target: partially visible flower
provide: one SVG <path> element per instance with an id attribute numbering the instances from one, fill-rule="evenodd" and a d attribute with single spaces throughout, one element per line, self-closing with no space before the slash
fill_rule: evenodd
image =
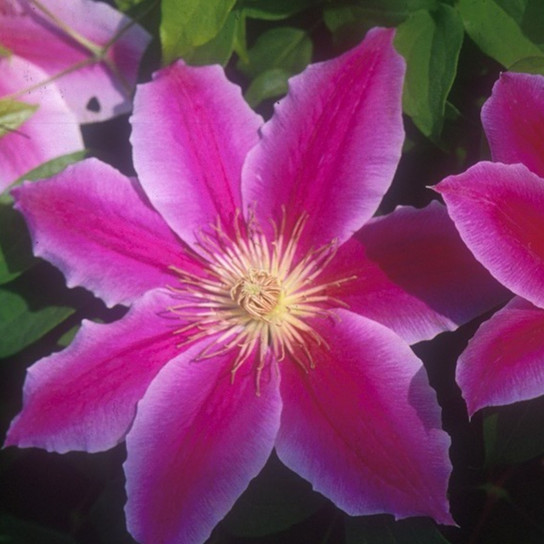
<path id="1" fill-rule="evenodd" d="M 150 39 L 147 32 L 128 18 L 105 3 L 91 0 L 0 0 L 0 47 L 31 62 L 45 72 L 50 79 L 54 79 L 63 97 L 77 116 L 80 123 L 102 121 L 131 110 L 132 96 L 141 57 Z"/>
<path id="2" fill-rule="evenodd" d="M 259 134 L 260 120 L 217 66 L 194 68 L 180 62 L 155 74 L 154 81 L 140 87 L 136 94 L 132 142 L 141 185 L 95 159 L 81 162 L 48 181 L 27 184 L 15 191 L 17 205 L 28 221 L 36 253 L 60 267 L 70 285 L 84 285 L 110 304 L 131 304 L 126 317 L 108 326 L 85 322 L 70 347 L 38 362 L 28 371 L 22 412 L 12 423 L 6 443 L 58 451 L 107 449 L 127 439 L 127 522 L 134 537 L 144 543 L 202 543 L 268 459 L 273 446 L 281 460 L 349 514 L 393 513 L 397 518 L 426 514 L 441 523 L 452 523 L 445 494 L 451 467 L 448 457 L 449 438 L 440 428 L 440 411 L 421 364 L 408 345 L 454 327 L 500 301 L 504 291 L 466 251 L 441 205 L 435 204 L 423 210 L 404 208 L 370 221 L 391 181 L 400 156 L 403 138 L 401 103 L 404 62 L 392 47 L 392 30 L 374 29 L 361 45 L 336 59 L 311 66 L 291 80 L 289 93 Z"/>
<path id="3" fill-rule="evenodd" d="M 48 78 L 44 72 L 24 59 L 13 56 L 0 58 L 0 193 L 21 176 L 45 162 L 63 155 L 83 150 L 84 146 L 77 119 L 64 101 L 55 85 L 34 86 Z M 23 94 L 18 91 L 27 87 L 33 88 Z M 19 94 L 16 100 L 7 98 L 15 93 Z"/>
<path id="4" fill-rule="evenodd" d="M 505 72 L 496 83 L 491 97 L 482 108 L 482 120 L 495 162 L 481 162 L 460 175 L 448 177 L 437 186 L 462 237 L 475 256 L 493 275 L 516 295 L 511 302 L 481 326 L 458 361 L 457 379 L 471 414 L 486 406 L 503 405 L 544 395 L 544 76 Z"/>

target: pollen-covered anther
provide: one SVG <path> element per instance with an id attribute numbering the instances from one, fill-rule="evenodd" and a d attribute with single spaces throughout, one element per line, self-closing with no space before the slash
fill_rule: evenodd
<path id="1" fill-rule="evenodd" d="M 281 295 L 281 286 L 278 278 L 266 271 L 250 268 L 244 276 L 239 279 L 230 291 L 231 298 L 235 302 L 253 318 L 266 321 L 277 306 Z"/>

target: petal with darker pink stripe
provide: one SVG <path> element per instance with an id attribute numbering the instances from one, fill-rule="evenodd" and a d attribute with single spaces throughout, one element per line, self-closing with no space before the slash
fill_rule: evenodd
<path id="1" fill-rule="evenodd" d="M 260 471 L 271 453 L 279 425 L 281 402 L 279 394 L 277 369 L 269 367 L 260 379 L 260 395 L 257 396 L 253 369 L 243 366 L 232 381 L 231 370 L 235 355 L 233 351 L 203 360 L 195 360 L 207 344 L 207 339 L 171 361 L 157 376 L 139 404 L 134 425 L 127 437 L 128 456 L 125 465 L 128 500 L 126 510 L 128 529 L 141 544 L 200 544 L 208 538 L 213 528 L 226 514 L 249 483 Z"/>
<path id="2" fill-rule="evenodd" d="M 515 293 L 544 308 L 544 180 L 530 171 L 522 164 L 510 165 L 495 163 L 481 162 L 459 175 L 448 177 L 436 186 L 436 190 L 442 195 L 447 205 L 448 211 L 464 241 L 475 256 L 501 283 Z"/>
<path id="3" fill-rule="evenodd" d="M 509 163 L 523 163 L 531 170 L 538 175 L 544 177 L 544 76 L 531 74 L 511 73 L 506 72 L 502 74 L 494 86 L 491 98 L 484 104 L 481 115 L 483 124 L 491 149 L 493 159 L 500 162 Z"/>
<path id="4" fill-rule="evenodd" d="M 95 159 L 88 159 L 70 167 L 51 179 L 27 184 L 13 191 L 16 201 L 16 208 L 22 212 L 29 226 L 35 254 L 46 259 L 62 270 L 69 286 L 84 286 L 103 299 L 108 305 L 129 304 L 149 289 L 179 283 L 169 266 L 174 266 L 198 273 L 200 267 L 158 214 L 148 205 L 135 181 L 130 180 L 110 166 Z"/>
<path id="5" fill-rule="evenodd" d="M 338 321 L 313 321 L 313 326 L 328 344 L 328 348 L 321 346 L 312 351 L 315 367 L 305 372 L 288 358 L 282 364 L 281 394 L 284 407 L 276 447 L 280 459 L 289 467 L 311 482 L 313 486 L 350 515 L 364 515 L 388 512 L 399 518 L 414 516 L 432 516 L 438 523 L 452 524 L 446 494 L 451 465 L 448 456 L 449 438 L 441 429 L 440 411 L 434 391 L 430 388 L 422 365 L 407 344 L 386 327 L 345 310 L 338 310 Z"/>
<path id="6" fill-rule="evenodd" d="M 467 404 L 470 415 L 487 406 L 503 405 L 533 398 L 544 394 L 544 310 L 517 296 L 508 305 L 482 324 L 459 359 L 457 370 L 457 380 Z"/>
<path id="7" fill-rule="evenodd" d="M 240 88 L 228 81 L 220 66 L 190 67 L 180 61 L 156 73 L 152 82 L 138 86 L 132 120 L 133 131 L 131 139 L 133 145 L 135 166 L 142 184 L 150 200 L 175 232 L 197 249 L 198 234 L 220 219 L 226 228 L 230 228 L 237 209 L 241 210 L 240 173 L 245 155 L 258 140 L 257 132 L 262 120 L 243 100 Z"/>
<path id="8" fill-rule="evenodd" d="M 106 325 L 85 321 L 69 348 L 39 360 L 28 371 L 24 387 L 23 409 L 11 424 L 5 444 L 23 447 L 38 447 L 61 453 L 73 450 L 93 452 L 109 449 L 123 440 L 133 421 L 136 411 L 136 405 L 159 370 L 171 359 L 178 355 L 177 340 L 174 334 L 179 322 L 167 310 L 173 303 L 171 296 L 166 292 L 158 290 L 148 293 L 136 303 L 126 316 L 119 321 Z"/>
<path id="9" fill-rule="evenodd" d="M 305 213 L 310 215 L 303 236 L 307 245 L 318 247 L 336 238 L 344 242 L 373 215 L 392 180 L 401 152 L 403 137 L 401 98 L 405 62 L 392 46 L 394 31 L 389 29 L 373 29 L 360 45 L 335 59 L 311 65 L 290 81 L 288 95 L 277 105 L 273 118 L 263 128 L 261 142 L 250 153 L 244 166 L 242 186 L 244 205 L 255 207 L 259 218 L 264 225 L 272 218 L 280 224 L 284 206 L 287 212 L 287 231 L 291 230 L 298 217 Z"/>
<path id="10" fill-rule="evenodd" d="M 332 282 L 330 294 L 347 304 L 350 310 L 379 322 L 392 329 L 410 344 L 429 339 L 446 330 L 454 330 L 460 325 L 505 301 L 510 295 L 471 254 L 462 241 L 444 206 L 435 202 L 424 208 L 400 207 L 390 214 L 373 219 L 350 240 L 342 245 L 320 279 L 325 282 Z M 355 279 L 334 286 L 334 278 L 352 277 Z"/>

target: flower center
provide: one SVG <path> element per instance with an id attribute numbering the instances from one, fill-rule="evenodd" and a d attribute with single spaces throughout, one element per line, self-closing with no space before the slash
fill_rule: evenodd
<path id="1" fill-rule="evenodd" d="M 281 286 L 278 278 L 266 271 L 250 268 L 242 278 L 231 288 L 230 293 L 232 299 L 251 316 L 256 319 L 265 320 L 273 312 L 277 305 L 281 294 Z"/>
<path id="2" fill-rule="evenodd" d="M 233 379 L 238 369 L 248 360 L 253 361 L 256 372 L 256 387 L 258 395 L 261 371 L 269 361 L 280 362 L 287 357 L 307 372 L 315 366 L 312 350 L 329 348 L 326 343 L 309 321 L 316 317 L 334 317 L 333 308 L 347 305 L 331 295 L 331 291 L 355 277 L 347 277 L 330 282 L 319 282 L 319 276 L 335 255 L 337 245 L 335 240 L 317 249 L 311 249 L 303 256 L 299 255 L 299 243 L 308 215 L 303 213 L 290 232 L 286 233 L 284 209 L 282 224 L 274 225 L 275 237 L 270 241 L 252 216 L 246 225 L 237 213 L 231 236 L 219 225 L 214 226 L 212 231 L 200 233 L 199 245 L 206 257 L 198 258 L 202 271 L 197 274 L 171 267 L 179 276 L 181 285 L 169 288 L 179 303 L 169 308 L 184 324 L 174 332 L 182 337 L 179 347 L 213 335 L 213 340 L 197 355 L 197 360 L 207 359 L 230 352 L 234 353 L 231 375 Z"/>

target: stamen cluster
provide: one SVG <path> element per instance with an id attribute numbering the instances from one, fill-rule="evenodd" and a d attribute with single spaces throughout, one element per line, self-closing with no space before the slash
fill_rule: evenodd
<path id="1" fill-rule="evenodd" d="M 187 324 L 174 332 L 184 337 L 179 347 L 211 335 L 215 338 L 198 356 L 198 360 L 207 359 L 237 349 L 231 372 L 233 380 L 238 369 L 250 358 L 254 360 L 258 395 L 260 375 L 268 360 L 281 362 L 287 354 L 306 372 L 315 366 L 312 350 L 315 346 L 328 348 L 327 344 L 308 322 L 312 316 L 335 317 L 330 308 L 346 305 L 328 294 L 328 289 L 354 278 L 344 278 L 333 282 L 319 283 L 318 278 L 335 254 L 337 245 L 335 240 L 317 249 L 311 249 L 303 257 L 298 256 L 299 242 L 309 215 L 302 214 L 290 232 L 286 233 L 285 210 L 280 227 L 274 226 L 274 238 L 269 240 L 254 217 L 245 223 L 238 213 L 234 219 L 233 235 L 229 235 L 219 223 L 209 232 L 200 232 L 199 243 L 205 257 L 201 259 L 202 276 L 172 267 L 179 276 L 181 285 L 170 288 L 182 302 L 169 309 Z"/>

